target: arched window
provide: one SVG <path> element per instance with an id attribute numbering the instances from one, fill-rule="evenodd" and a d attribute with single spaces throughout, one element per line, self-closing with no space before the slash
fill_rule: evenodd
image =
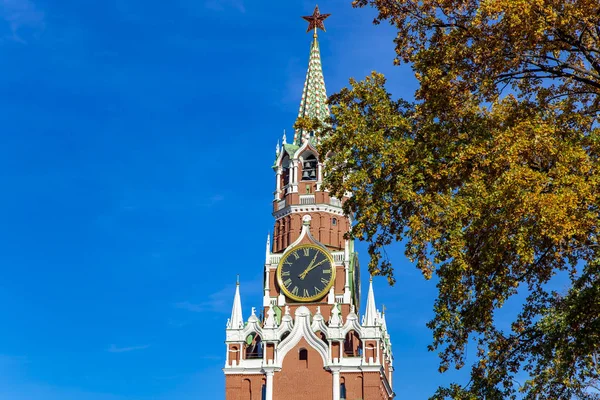
<path id="1" fill-rule="evenodd" d="M 255 334 L 252 334 L 247 337 L 246 342 L 246 359 L 259 359 L 263 358 L 263 352 L 262 341 L 259 335 Z"/>
<path id="2" fill-rule="evenodd" d="M 251 381 L 248 379 L 244 379 L 242 385 L 242 399 L 245 400 L 252 400 L 252 388 Z"/>
<path id="3" fill-rule="evenodd" d="M 358 376 L 357 378 L 359 390 L 360 398 L 364 398 L 364 383 L 363 378 L 362 376 Z"/>
<path id="4" fill-rule="evenodd" d="M 290 161 L 288 156 L 286 155 L 283 159 L 281 164 L 282 168 L 281 181 L 281 186 L 282 188 L 290 183 L 289 181 L 290 175 Z"/>
<path id="5" fill-rule="evenodd" d="M 233 365 L 234 361 L 236 365 L 240 363 L 239 356 L 240 358 L 239 350 L 237 346 L 232 346 L 230 352 L 230 360 Z"/>
<path id="6" fill-rule="evenodd" d="M 340 399 L 342 400 L 346 400 L 347 396 L 346 391 L 345 378 L 341 378 L 340 383 Z"/>
<path id="7" fill-rule="evenodd" d="M 344 342 L 344 354 L 348 357 L 356 357 L 360 355 L 360 351 L 361 343 L 360 339 L 358 335 L 355 331 L 351 331 L 347 333 Z"/>
<path id="8" fill-rule="evenodd" d="M 335 226 L 337 225 L 337 218 L 333 217 L 332 220 L 332 225 Z"/>
<path id="9" fill-rule="evenodd" d="M 319 336 L 322 341 L 326 344 L 328 345 L 329 343 L 324 332 L 319 331 L 315 333 Z"/>
<path id="10" fill-rule="evenodd" d="M 302 167 L 302 181 L 313 181 L 317 179 L 317 160 L 315 156 L 311 154 L 304 159 Z"/>

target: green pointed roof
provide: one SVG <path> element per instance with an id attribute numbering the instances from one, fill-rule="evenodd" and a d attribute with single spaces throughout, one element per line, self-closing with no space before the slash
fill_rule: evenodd
<path id="1" fill-rule="evenodd" d="M 323 120 L 329 116 L 329 109 L 327 103 L 327 97 L 322 69 L 319 45 L 315 30 L 310 52 L 309 65 L 304 85 L 298 117 L 318 118 L 319 120 Z M 294 136 L 294 144 L 301 146 L 305 141 L 310 139 L 310 133 L 303 130 L 296 130 Z"/>

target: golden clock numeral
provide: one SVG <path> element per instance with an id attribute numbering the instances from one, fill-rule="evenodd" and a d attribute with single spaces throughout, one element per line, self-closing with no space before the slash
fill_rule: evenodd
<path id="1" fill-rule="evenodd" d="M 303 297 L 308 297 L 310 296 L 308 291 L 307 289 L 303 289 Z"/>
<path id="2" fill-rule="evenodd" d="M 284 262 L 284 265 L 290 265 L 291 267 L 292 263 L 292 262 L 287 260 Z"/>
<path id="3" fill-rule="evenodd" d="M 323 269 L 322 271 L 325 275 L 325 273 L 330 274 L 331 274 L 331 269 Z"/>
<path id="4" fill-rule="evenodd" d="M 310 249 L 308 248 L 304 248 L 303 250 L 304 256 L 308 257 L 310 254 Z"/>
<path id="5" fill-rule="evenodd" d="M 283 276 L 290 276 L 290 271 L 282 271 L 281 274 Z"/>
<path id="6" fill-rule="evenodd" d="M 314 288 L 315 292 L 315 297 L 317 294 L 318 296 L 321 290 L 315 286 Z"/>
<path id="7" fill-rule="evenodd" d="M 291 279 L 286 279 L 288 280 L 284 281 L 284 286 L 287 288 L 291 285 L 292 281 Z"/>
<path id="8" fill-rule="evenodd" d="M 329 283 L 329 281 L 323 278 L 321 278 L 321 282 L 325 285 L 328 285 Z"/>
<path id="9" fill-rule="evenodd" d="M 300 258 L 299 253 L 298 255 L 298 251 L 294 251 L 296 252 L 292 253 L 294 256 L 296 260 Z"/>
<path id="10" fill-rule="evenodd" d="M 296 285 L 292 291 L 292 294 L 296 296 L 298 295 L 299 289 Z"/>

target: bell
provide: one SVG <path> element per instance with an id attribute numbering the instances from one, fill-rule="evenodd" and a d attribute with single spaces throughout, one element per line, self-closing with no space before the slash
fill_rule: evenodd
<path id="1" fill-rule="evenodd" d="M 316 173 L 314 169 L 313 169 L 309 171 L 309 175 L 311 178 L 315 178 L 316 177 Z"/>
<path id="2" fill-rule="evenodd" d="M 310 177 L 310 171 L 306 170 L 304 170 L 302 175 L 303 179 L 306 179 Z"/>

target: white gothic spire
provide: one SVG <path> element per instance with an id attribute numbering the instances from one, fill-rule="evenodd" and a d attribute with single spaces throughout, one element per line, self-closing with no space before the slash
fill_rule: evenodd
<path id="1" fill-rule="evenodd" d="M 239 277 L 236 284 L 236 288 L 233 305 L 231 315 L 227 327 L 229 329 L 239 329 L 243 328 L 243 320 L 241 300 L 239 286 Z"/>
<path id="2" fill-rule="evenodd" d="M 268 233 L 266 244 L 266 256 L 267 264 L 269 261 L 269 257 L 271 253 L 270 235 L 270 233 Z"/>
<path id="3" fill-rule="evenodd" d="M 367 300 L 365 313 L 363 319 L 363 326 L 368 326 L 372 327 L 377 326 L 378 314 L 375 302 L 373 286 L 372 277 L 370 279 L 368 295 Z"/>
<path id="4" fill-rule="evenodd" d="M 387 332 L 387 326 L 385 314 L 385 309 L 386 311 L 385 304 L 382 309 L 381 316 L 381 321 L 382 330 L 385 332 Z"/>

